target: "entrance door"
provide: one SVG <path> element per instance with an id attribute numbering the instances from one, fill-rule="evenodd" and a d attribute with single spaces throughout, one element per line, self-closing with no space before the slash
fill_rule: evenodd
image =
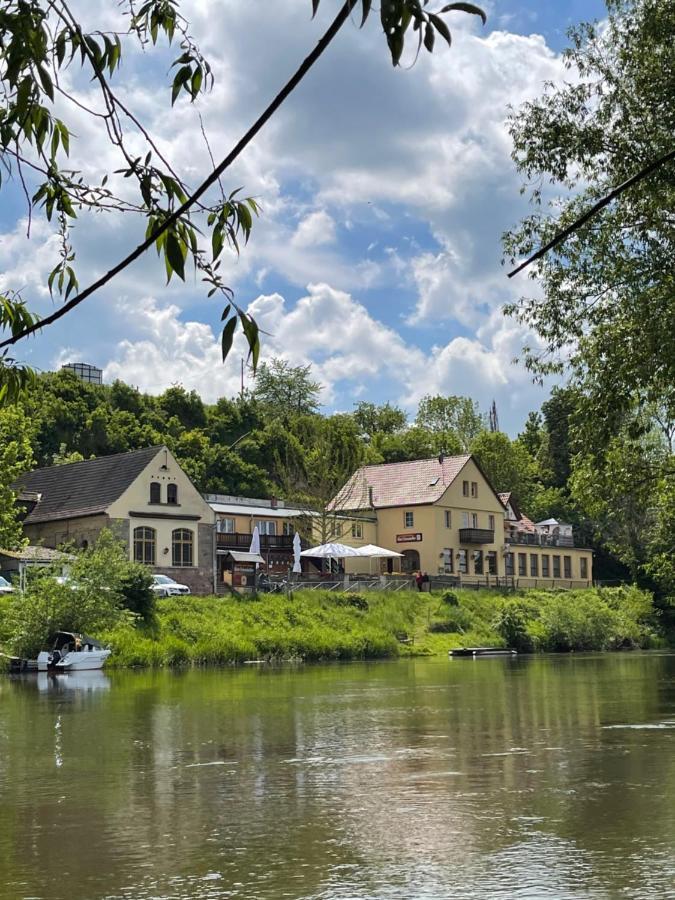
<path id="1" fill-rule="evenodd" d="M 420 570 L 420 556 L 418 551 L 410 549 L 403 551 L 403 557 L 401 561 L 401 567 L 403 572 L 407 574 Z"/>

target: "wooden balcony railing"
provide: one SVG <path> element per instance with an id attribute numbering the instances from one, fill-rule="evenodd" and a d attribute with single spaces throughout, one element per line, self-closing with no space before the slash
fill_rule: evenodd
<path id="1" fill-rule="evenodd" d="M 507 531 L 505 535 L 506 542 L 510 544 L 549 547 L 575 547 L 574 538 L 570 536 L 552 535 L 527 532 L 509 532 Z"/>
<path id="2" fill-rule="evenodd" d="M 489 544 L 494 543 L 494 530 L 490 529 L 470 528 L 460 528 L 459 533 L 460 543 L 467 544 Z"/>
<path id="3" fill-rule="evenodd" d="M 228 533 L 216 532 L 217 544 L 217 549 L 227 549 L 238 550 L 247 552 L 250 547 L 252 538 L 251 534 L 241 533 Z M 260 542 L 261 551 L 283 551 L 293 553 L 293 535 L 260 535 Z M 301 539 L 301 545 L 303 550 L 310 546 L 306 541 Z"/>

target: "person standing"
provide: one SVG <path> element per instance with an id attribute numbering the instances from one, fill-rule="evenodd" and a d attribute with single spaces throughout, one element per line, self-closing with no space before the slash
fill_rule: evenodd
<path id="1" fill-rule="evenodd" d="M 418 591 L 421 592 L 423 589 L 422 584 L 423 586 L 423 576 L 421 571 L 418 571 L 415 576 L 415 579 L 417 586 Z"/>

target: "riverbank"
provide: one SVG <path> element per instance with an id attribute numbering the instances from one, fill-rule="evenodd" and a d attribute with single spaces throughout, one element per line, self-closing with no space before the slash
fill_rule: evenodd
<path id="1" fill-rule="evenodd" d="M 532 590 L 509 596 L 493 591 L 463 591 L 429 594 L 410 592 L 374 592 L 358 597 L 323 591 L 300 591 L 291 596 L 267 594 L 253 600 L 230 597 L 178 597 L 159 600 L 153 624 L 119 627 L 100 637 L 110 642 L 114 652 L 109 663 L 116 666 L 162 666 L 238 664 L 251 660 L 322 660 L 372 659 L 411 655 L 444 655 L 454 647 L 484 645 L 511 647 L 522 652 L 620 649 L 625 647 L 648 648 L 663 645 L 650 595 L 634 587 L 557 592 Z"/>

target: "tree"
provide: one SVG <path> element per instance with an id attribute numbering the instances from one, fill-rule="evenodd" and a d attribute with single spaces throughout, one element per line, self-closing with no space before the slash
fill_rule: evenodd
<path id="1" fill-rule="evenodd" d="M 260 404 L 266 416 L 287 420 L 293 416 L 317 412 L 319 405 L 318 399 L 321 388 L 320 383 L 313 381 L 310 376 L 311 366 L 293 366 L 285 360 L 273 357 L 269 362 L 265 362 L 260 365 L 257 372 L 252 397 Z"/>
<path id="2" fill-rule="evenodd" d="M 594 421 L 597 442 L 620 429 L 624 414 L 636 404 L 653 403 L 674 412 L 675 350 L 666 336 L 672 333 L 675 316 L 675 225 L 672 214 L 675 203 L 674 163 L 663 165 L 536 263 L 533 273 L 543 288 L 543 296 L 524 298 L 508 310 L 533 329 L 544 346 L 527 349 L 526 362 L 537 373 L 567 369 L 586 397 L 584 406 Z M 675 81 L 663 75 L 675 67 L 675 7 L 657 0 L 608 0 L 608 26 L 581 25 L 570 33 L 572 45 L 566 54 L 567 65 L 580 75 L 525 106 L 510 119 L 516 165 L 524 177 L 536 210 L 505 238 L 506 250 L 513 257 L 522 256 L 611 187 L 629 177 L 638 160 L 653 159 L 672 149 L 675 130 Z"/>
<path id="3" fill-rule="evenodd" d="M 371 442 L 376 434 L 395 434 L 402 431 L 407 426 L 407 414 L 401 409 L 388 403 L 379 406 L 369 401 L 360 401 L 355 406 L 355 410 L 352 414 L 364 440 Z"/>
<path id="4" fill-rule="evenodd" d="M 480 412 L 478 404 L 469 398 L 451 395 L 446 397 L 425 395 L 420 402 L 415 424 L 438 434 L 454 435 L 459 442 L 462 452 L 468 452 L 473 441 L 480 433 L 486 429 L 486 420 L 484 415 Z"/>
<path id="5" fill-rule="evenodd" d="M 14 407 L 0 408 L 0 548 L 13 549 L 25 543 L 20 522 L 17 515 L 16 500 L 17 496 L 10 486 L 18 477 L 32 467 L 33 457 L 31 442 L 33 435 L 33 430 L 29 420 L 22 409 Z"/>
<path id="6" fill-rule="evenodd" d="M 218 293 L 224 303 L 222 342 L 223 359 L 228 355 L 237 326 L 241 327 L 251 350 L 252 364 L 256 367 L 260 346 L 257 323 L 234 302 L 234 294 L 219 275 L 219 261 L 225 248 L 239 252 L 240 243 L 248 241 L 259 207 L 255 199 L 224 190 L 220 178 L 324 53 L 356 8 L 360 6 L 363 25 L 370 14 L 371 0 L 345 0 L 323 37 L 244 136 L 197 186 L 189 185 L 174 168 L 148 130 L 125 103 L 118 85 L 121 64 L 130 40 L 137 40 L 148 50 L 162 38 L 178 43 L 178 54 L 172 66 L 171 106 L 183 97 L 194 103 L 213 83 L 213 71 L 196 44 L 176 0 L 121 1 L 117 29 L 105 22 L 104 29 L 87 32 L 63 0 L 6 0 L 0 16 L 0 78 L 2 82 L 0 153 L 5 168 L 21 182 L 28 200 L 29 216 L 39 209 L 56 225 L 60 241 L 60 261 L 49 275 L 47 288 L 64 302 L 41 321 L 15 287 L 0 295 L 0 329 L 9 333 L 0 343 L 2 350 L 69 313 L 154 245 L 162 260 L 169 281 L 174 275 L 184 280 L 188 262 L 194 266 L 210 295 Z M 87 287 L 80 289 L 76 269 L 76 249 L 70 230 L 74 218 L 91 211 L 130 215 L 140 221 L 142 240 L 125 258 Z M 427 12 L 420 0 L 385 0 L 380 7 L 381 22 L 394 66 L 399 63 L 410 27 L 418 34 L 418 46 L 432 52 L 437 34 L 451 44 L 450 30 L 441 15 Z M 94 181 L 68 161 L 72 149 L 76 153 L 76 129 L 55 113 L 57 97 L 64 116 L 73 115 L 75 105 L 105 129 L 122 167 Z M 76 60 L 80 62 L 84 80 L 92 79 L 100 96 L 101 112 L 83 104 L 66 87 L 65 69 Z M 32 375 L 5 350 L 0 369 L 5 400 L 14 400 L 27 385 Z M 469 3 L 449 3 L 440 12 L 464 11 L 486 18 L 481 10 Z M 311 0 L 314 14 L 321 0 Z M 208 237 L 206 248 L 198 235 Z"/>
<path id="7" fill-rule="evenodd" d="M 470 449 L 496 492 L 513 492 L 520 507 L 528 514 L 533 505 L 540 487 L 536 463 L 527 450 L 518 440 L 512 442 L 505 433 L 484 431 L 475 438 Z"/>

